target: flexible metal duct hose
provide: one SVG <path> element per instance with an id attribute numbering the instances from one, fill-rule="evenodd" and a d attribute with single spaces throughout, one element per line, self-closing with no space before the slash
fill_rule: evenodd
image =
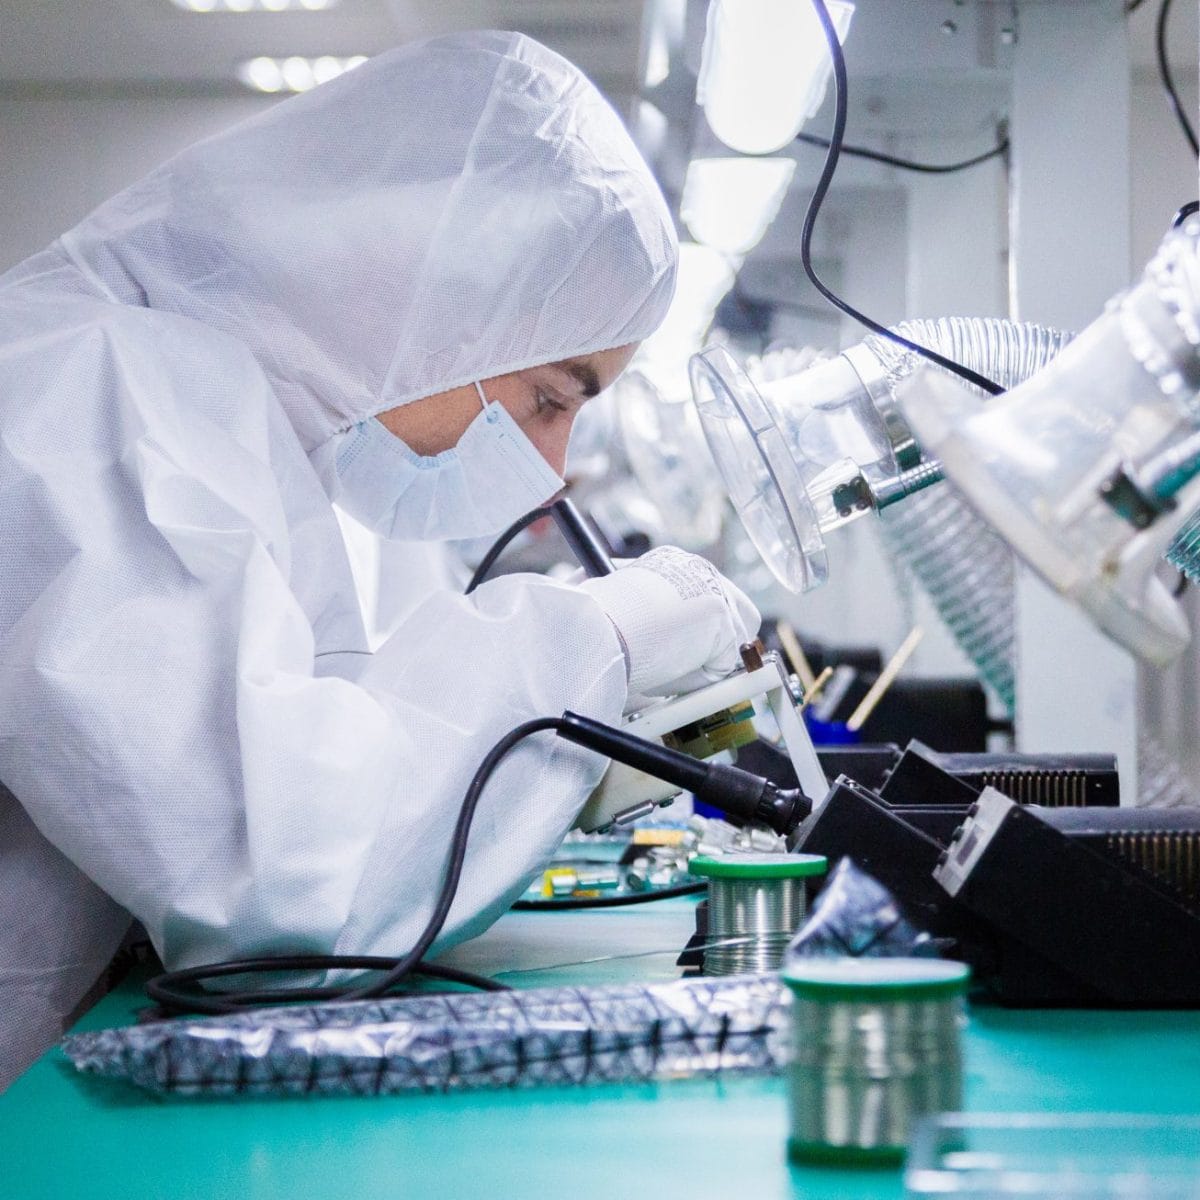
<path id="1" fill-rule="evenodd" d="M 891 553 L 914 574 L 961 647 L 1011 715 L 1015 705 L 1014 557 L 1007 545 L 947 483 L 916 494 L 880 513 L 884 539 Z M 1069 342 L 1071 335 L 1035 325 L 990 318 L 943 318 L 909 321 L 894 327 L 902 336 L 933 349 L 1011 389 L 1044 367 Z M 927 360 L 883 337 L 874 334 L 863 341 L 884 364 L 892 390 Z"/>

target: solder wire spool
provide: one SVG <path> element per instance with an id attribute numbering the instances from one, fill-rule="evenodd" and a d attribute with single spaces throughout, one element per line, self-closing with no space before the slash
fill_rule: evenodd
<path id="1" fill-rule="evenodd" d="M 708 879 L 708 937 L 704 955 L 704 975 L 724 975 L 773 971 L 779 967 L 789 943 L 807 912 L 807 882 L 826 873 L 828 863 L 824 856 L 809 854 L 739 854 L 720 856 L 697 856 L 690 861 L 689 873 Z"/>
<path id="2" fill-rule="evenodd" d="M 791 1122 L 788 1151 L 792 1160 L 847 1165 L 894 1165 L 902 1160 L 915 1121 L 925 1114 L 962 1109 L 961 1029 L 964 1022 L 964 996 L 971 972 L 965 964 L 936 958 L 846 958 L 797 960 L 784 968 L 781 977 L 792 993 L 793 1058 L 789 1069 Z"/>

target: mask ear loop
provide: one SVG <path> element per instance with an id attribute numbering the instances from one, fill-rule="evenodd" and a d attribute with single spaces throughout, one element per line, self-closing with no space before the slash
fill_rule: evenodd
<path id="1" fill-rule="evenodd" d="M 491 410 L 491 404 L 487 399 L 483 390 L 482 385 L 479 381 L 475 381 L 474 385 L 482 404 L 486 419 L 493 422 L 496 418 L 495 414 Z"/>

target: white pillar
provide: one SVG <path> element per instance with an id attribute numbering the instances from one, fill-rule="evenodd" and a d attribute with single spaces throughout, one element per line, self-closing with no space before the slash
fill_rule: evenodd
<path id="1" fill-rule="evenodd" d="M 1129 283 L 1130 274 L 1130 153 L 1129 146 L 1131 71 L 1123 0 L 1097 0 L 1091 3 L 1022 5 L 1013 72 L 1010 290 L 1013 319 L 1049 322 L 1077 331 L 1096 317 L 1107 299 Z"/>
<path id="2" fill-rule="evenodd" d="M 947 175 L 904 174 L 908 200 L 907 277 L 906 313 L 918 319 L 957 316 L 1002 317 L 1006 315 L 1007 214 L 1006 173 L 1003 159 L 997 158 L 967 170 Z M 916 676 L 976 675 L 976 667 L 962 651 L 923 588 L 916 587 L 912 599 L 912 620 L 925 630 L 925 635 L 907 669 Z M 894 152 L 918 161 L 949 162 L 964 160 L 986 149 L 996 132 L 983 128 L 969 136 L 902 138 Z"/>
<path id="3" fill-rule="evenodd" d="M 1021 5 L 1013 74 L 1010 296 L 1014 318 L 1079 331 L 1099 314 L 1106 300 L 1130 282 L 1130 60 L 1123 0 L 1097 0 L 1093 3 Z M 1122 801 L 1136 802 L 1136 665 L 1133 657 L 1098 631 L 1088 618 L 1024 570 L 1017 573 L 1017 745 L 1024 751 L 1116 752 L 1120 769 Z"/>
<path id="4" fill-rule="evenodd" d="M 999 157 L 955 174 L 937 175 L 912 174 L 905 177 L 909 215 L 907 312 L 915 318 L 933 318 L 945 316 L 1005 316 L 1007 312 L 1005 274 L 1007 233 L 1003 225 L 1007 217 L 1005 165 Z M 966 159 L 988 147 L 988 140 L 996 131 L 982 129 L 971 137 L 903 139 L 902 154 L 920 161 L 947 162 Z"/>

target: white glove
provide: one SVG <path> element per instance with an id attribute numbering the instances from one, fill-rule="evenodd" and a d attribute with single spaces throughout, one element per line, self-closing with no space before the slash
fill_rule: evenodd
<path id="1" fill-rule="evenodd" d="M 631 693 L 665 695 L 689 692 L 727 675 L 740 665 L 739 646 L 755 637 L 762 619 L 752 601 L 707 560 L 674 547 L 659 547 L 636 559 L 610 575 L 586 581 L 578 585 L 600 604 L 619 633 L 626 655 Z"/>

